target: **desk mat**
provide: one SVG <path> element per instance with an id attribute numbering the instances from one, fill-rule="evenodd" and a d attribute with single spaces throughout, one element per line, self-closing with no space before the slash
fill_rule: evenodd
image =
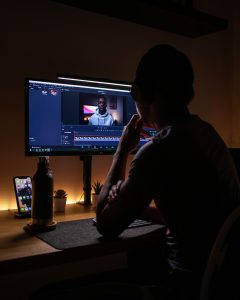
<path id="1" fill-rule="evenodd" d="M 37 237 L 50 245 L 55 248 L 61 250 L 77 247 L 95 245 L 102 242 L 103 238 L 98 232 L 95 225 L 93 223 L 92 218 L 88 219 L 61 222 L 57 223 L 56 229 L 52 231 L 47 232 L 43 232 L 36 234 L 36 238 Z M 157 230 L 163 226 L 155 224 L 157 225 L 152 225 L 130 228 L 126 229 L 120 236 L 120 238 L 129 239 L 144 235 Z"/>

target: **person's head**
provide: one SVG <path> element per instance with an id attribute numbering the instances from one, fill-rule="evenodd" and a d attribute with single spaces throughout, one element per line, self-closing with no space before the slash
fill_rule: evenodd
<path id="1" fill-rule="evenodd" d="M 153 47 L 143 56 L 138 65 L 132 89 L 132 95 L 138 108 L 150 106 L 152 103 L 156 102 L 166 106 L 170 109 L 185 107 L 190 103 L 194 95 L 193 85 L 194 75 L 192 66 L 190 61 L 185 54 L 170 45 L 165 44 L 161 44 Z"/>
<path id="2" fill-rule="evenodd" d="M 105 97 L 104 96 L 100 96 L 98 99 L 97 106 L 98 104 L 98 109 L 100 114 L 104 114 L 106 112 L 107 102 Z"/>

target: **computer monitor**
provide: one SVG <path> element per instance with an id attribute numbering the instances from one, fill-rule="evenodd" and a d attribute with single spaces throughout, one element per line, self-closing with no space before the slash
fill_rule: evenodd
<path id="1" fill-rule="evenodd" d="M 63 81 L 55 80 L 53 81 L 28 78 L 26 80 L 26 140 L 25 153 L 32 156 L 75 155 L 113 154 L 117 147 L 123 128 L 129 121 L 132 115 L 136 113 L 135 104 L 130 94 L 131 84 L 116 81 L 83 79 L 77 82 Z M 156 131 L 151 128 L 143 127 L 150 135 L 154 135 Z M 139 147 L 146 143 L 149 139 L 143 137 L 140 141 Z"/>

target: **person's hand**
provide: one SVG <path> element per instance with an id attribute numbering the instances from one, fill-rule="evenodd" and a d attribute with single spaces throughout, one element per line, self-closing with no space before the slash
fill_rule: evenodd
<path id="1" fill-rule="evenodd" d="M 143 122 L 139 115 L 135 114 L 137 115 L 133 115 L 131 119 L 127 125 L 124 128 L 118 147 L 118 150 L 123 151 L 127 153 L 129 153 L 136 149 L 137 145 L 138 146 L 140 139 L 141 132 L 143 124 Z"/>
<path id="2" fill-rule="evenodd" d="M 112 186 L 109 192 L 108 197 L 108 202 L 110 203 L 117 200 L 119 196 L 119 194 L 120 188 L 123 182 L 123 180 L 118 180 L 117 184 Z"/>

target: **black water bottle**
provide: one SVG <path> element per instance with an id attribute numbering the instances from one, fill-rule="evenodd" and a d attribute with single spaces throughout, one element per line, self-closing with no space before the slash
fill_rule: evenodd
<path id="1" fill-rule="evenodd" d="M 49 166 L 49 157 L 44 156 L 39 158 L 37 170 L 33 177 L 33 188 L 32 211 L 32 224 L 36 226 L 44 227 L 50 226 L 53 222 L 53 177 L 52 172 Z"/>

